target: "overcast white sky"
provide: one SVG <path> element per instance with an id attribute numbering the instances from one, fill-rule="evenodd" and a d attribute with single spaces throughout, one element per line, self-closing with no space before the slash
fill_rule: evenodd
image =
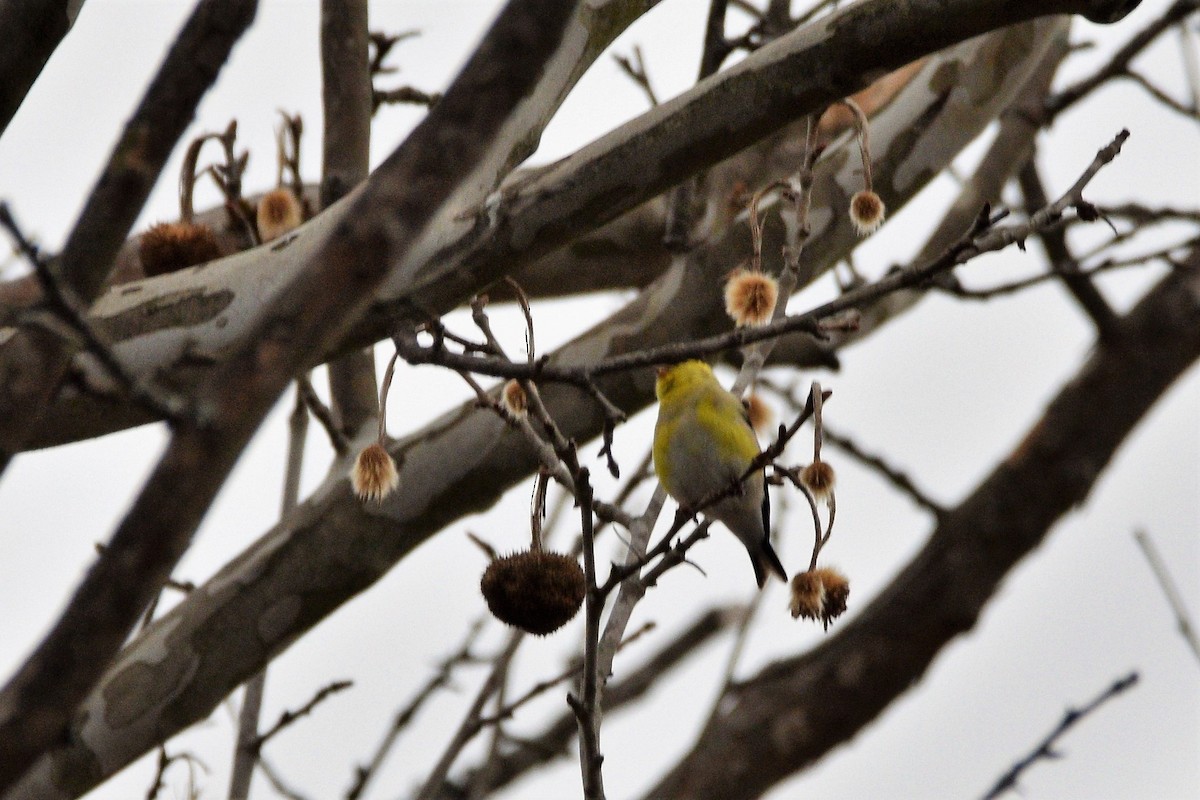
<path id="1" fill-rule="evenodd" d="M 1083 703 L 1132 669 L 1142 682 L 1077 728 L 1062 744 L 1066 759 L 1034 767 L 1023 781 L 1026 798 L 1194 798 L 1200 796 L 1200 674 L 1131 535 L 1139 527 L 1152 533 L 1193 612 L 1200 612 L 1200 428 L 1200 375 L 1193 369 L 1152 412 L 1095 488 L 1087 506 L 1058 525 L 1045 546 L 1011 575 L 975 630 L 942 653 L 922 682 L 852 742 L 769 797 L 976 797 L 1057 723 L 1067 705 Z M 940 502 L 955 504 L 1019 438 L 1088 352 L 1092 331 L 1058 286 L 1049 285 L 1006 300 L 970 305 L 934 298 L 878 338 L 845 353 L 842 372 L 817 376 L 836 393 L 827 410 L 829 423 L 901 465 Z M 527 486 L 489 512 L 452 526 L 292 648 L 271 667 L 264 719 L 270 721 L 334 679 L 352 678 L 357 684 L 270 745 L 267 753 L 289 782 L 313 798 L 340 797 L 400 707 L 484 607 L 476 587 L 483 560 L 463 532 L 476 531 L 504 550 L 527 540 Z M 122 126 L 189 10 L 185 3 L 91 0 L 0 143 L 0 194 L 49 250 L 60 246 Z M 6 677 L 37 642 L 150 469 L 166 437 L 157 426 L 21 457 L 0 482 L 0 668 Z M 305 177 L 317 179 L 320 123 L 317 3 L 265 0 L 254 25 L 202 107 L 195 130 L 223 128 L 232 117 L 251 155 L 248 188 L 273 184 L 276 109 L 301 112 L 306 122 Z M 1155 110 L 1135 88 L 1120 85 L 1060 121 L 1044 140 L 1041 163 L 1053 194 L 1063 190 L 1123 125 L 1133 132 L 1123 153 L 1093 184 L 1093 201 L 1194 205 L 1200 174 L 1195 126 Z M 706 716 L 730 646 L 726 637 L 667 679 L 639 712 L 608 717 L 603 737 L 607 787 L 615 799 L 643 792 L 692 741 L 696 724 Z M 839 474 L 838 526 L 828 556 L 852 578 L 851 615 L 886 583 L 923 542 L 931 525 L 908 501 L 833 451 Z M 201 582 L 271 525 L 278 508 L 289 396 L 269 419 L 206 521 L 176 577 Z M 442 90 L 490 18 L 483 2 L 404 2 L 373 5 L 373 29 L 424 31 L 396 50 L 394 82 Z M 661 630 L 617 661 L 618 674 L 636 664 L 682 622 L 681 608 L 748 601 L 752 585 L 736 540 L 720 532 L 693 553 L 709 575 L 679 569 L 650 594 L 632 623 L 655 619 Z M 538 162 L 564 155 L 645 108 L 644 98 L 605 56 L 589 72 L 545 135 Z M 695 75 L 705 2 L 666 0 L 615 45 L 623 53 L 640 42 L 660 97 L 680 92 Z M 483 672 L 473 668 L 427 711 L 369 795 L 396 798 L 420 780 L 445 745 Z M 874 275 L 917 247 L 954 187 L 945 177 L 856 255 L 858 267 Z M 739 673 L 821 641 L 820 627 L 789 618 L 784 588 L 772 584 Z M 456 377 L 402 367 L 396 383 L 421 387 L 391 409 L 390 431 L 403 435 L 465 396 Z M 197 776 L 207 798 L 225 795 L 234 726 L 228 708 L 169 745 L 194 751 L 208 767 Z M 540 345 L 549 348 L 622 305 L 624 297 L 606 296 L 534 305 Z M 529 644 L 518 659 L 518 688 L 554 672 L 580 642 L 579 619 L 563 632 Z M 1166 3 L 1149 1 L 1114 30 L 1078 23 L 1073 34 L 1102 45 L 1068 65 L 1066 75 L 1079 75 Z M 503 795 L 514 798 L 575 796 L 579 765 L 568 759 Z M 970 267 L 967 277 L 999 278 L 1035 269 L 1041 252 L 1034 245 L 1026 255 L 1013 250 Z M 420 113 L 389 108 L 375 122 L 373 159 L 383 159 Z M 154 766 L 145 759 L 89 796 L 102 800 L 145 795 Z M 617 455 L 629 470 L 640 458 L 653 418 L 643 414 L 617 432 Z M 1127 308 L 1158 274 L 1148 272 L 1108 277 L 1100 283 L 1115 305 Z M 142 224 L 176 216 L 177 157 L 151 200 Z M 1170 35 L 1144 62 L 1176 77 L 1166 88 L 1180 92 L 1178 38 Z M 305 477 L 309 490 L 323 478 L 328 452 L 314 425 Z M 810 537 L 801 518 L 780 546 L 785 562 L 799 559 Z M 562 706 L 561 693 L 553 693 L 514 728 L 527 731 Z M 519 320 L 497 310 L 499 331 L 520 343 Z M 176 767 L 167 797 L 183 797 L 183 770 Z"/>

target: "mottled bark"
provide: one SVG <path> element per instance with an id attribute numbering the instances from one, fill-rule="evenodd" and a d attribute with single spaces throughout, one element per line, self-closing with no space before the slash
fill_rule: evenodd
<path id="1" fill-rule="evenodd" d="M 389 447 L 400 468 L 403 489 L 378 505 L 364 506 L 352 495 L 343 466 L 315 496 L 130 645 L 80 711 L 74 745 L 42 761 L 38 773 L 12 794 L 14 798 L 74 796 L 138 756 L 162 737 L 207 715 L 228 693 L 336 607 L 367 587 L 420 543 L 460 516 L 491 506 L 512 484 L 536 470 L 538 460 L 525 441 L 490 412 L 468 404 Z M 999 33 L 931 60 L 875 126 L 879 175 L 901 172 L 906 164 L 920 164 L 915 174 L 931 177 L 943 168 L 920 144 L 933 134 L 964 146 L 1018 91 L 1065 27 L 1062 19 Z M 741 228 L 710 247 L 699 248 L 681 266 L 668 272 L 625 309 L 554 354 L 557 363 L 586 363 L 635 348 L 696 337 L 728 328 L 721 299 L 722 280 L 746 230 Z M 581 441 L 598 435 L 604 419 L 591 399 L 571 387 L 548 385 L 541 394 L 566 435 Z M 602 379 L 601 388 L 618 406 L 631 411 L 646 406 L 654 395 L 652 370 Z M 845 222 L 830 217 L 809 245 L 816 264 L 831 264 L 856 241 Z M 846 197 L 858 178 L 835 147 L 819 176 L 832 197 Z M 913 178 L 899 184 L 914 193 L 922 182 Z M 959 83 L 934 80 L 950 72 Z M 948 146 L 937 151 L 948 159 L 956 150 Z M 978 103 L 982 86 L 991 105 Z"/>

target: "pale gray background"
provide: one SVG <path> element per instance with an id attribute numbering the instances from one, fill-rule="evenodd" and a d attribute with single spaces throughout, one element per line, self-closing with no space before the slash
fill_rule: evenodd
<path id="1" fill-rule="evenodd" d="M 1193 611 L 1199 611 L 1200 376 L 1193 369 L 1153 411 L 1098 484 L 1087 506 L 1058 525 L 1045 546 L 1013 573 L 975 631 L 948 647 L 919 686 L 818 767 L 774 790 L 771 798 L 973 798 L 1056 724 L 1067 705 L 1081 703 L 1133 668 L 1143 675 L 1139 686 L 1083 723 L 1062 743 L 1067 759 L 1034 767 L 1023 781 L 1025 798 L 1200 798 L 1200 667 L 1188 651 L 1131 535 L 1140 526 L 1152 532 Z M 817 376 L 834 392 L 827 419 L 904 467 L 939 501 L 956 503 L 1018 440 L 1089 350 L 1092 330 L 1059 286 L 1050 285 L 981 306 L 935 298 L 870 342 L 846 352 L 841 373 Z M 314 798 L 340 797 L 400 706 L 484 607 L 476 589 L 483 558 L 463 533 L 471 529 L 506 550 L 527 542 L 527 486 L 488 513 L 450 527 L 296 645 L 270 668 L 264 722 L 332 680 L 351 677 L 356 684 L 268 746 L 267 753 L 289 782 Z M 60 246 L 120 130 L 190 8 L 181 2 L 89 1 L 0 143 L 0 194 L 49 250 Z M 165 432 L 149 427 L 17 459 L 0 485 L 0 667 L 7 677 L 44 632 L 159 455 Z M 301 112 L 307 124 L 304 172 L 313 181 L 319 172 L 320 98 L 316 3 L 268 1 L 201 109 L 195 133 L 238 119 L 242 145 L 252 150 L 247 189 L 273 185 L 276 109 Z M 1041 162 L 1052 192 L 1062 191 L 1122 125 L 1133 131 L 1122 155 L 1091 186 L 1092 200 L 1195 204 L 1200 178 L 1194 125 L 1158 111 L 1134 88 L 1121 84 L 1061 119 L 1044 142 Z M 727 638 L 666 679 L 642 709 L 608 717 L 602 739 L 609 796 L 622 799 L 644 790 L 690 742 L 720 680 L 729 646 Z M 922 544 L 930 522 L 879 480 L 830 450 L 840 475 L 838 526 L 827 554 L 852 579 L 851 616 Z M 200 582 L 271 525 L 277 508 L 290 395 L 270 417 L 202 527 L 176 577 Z M 396 49 L 393 83 L 443 89 L 493 14 L 494 3 L 374 3 L 372 29 L 424 31 Z M 720 531 L 692 554 L 709 576 L 685 568 L 672 573 L 642 604 L 630 628 L 650 618 L 671 631 L 693 607 L 747 600 L 753 584 L 736 540 Z M 645 109 L 644 97 L 604 56 L 583 79 L 547 132 L 536 162 L 559 157 Z M 706 3 L 666 0 L 615 44 L 618 53 L 641 43 L 657 90 L 665 98 L 687 87 L 695 72 Z M 397 797 L 422 778 L 445 744 L 482 672 L 477 668 L 461 672 L 457 692 L 440 696 L 401 745 L 370 797 Z M 955 186 L 943 178 L 855 256 L 861 269 L 874 275 L 917 247 Z M 458 378 L 430 368 L 400 368 L 389 420 L 394 436 L 416 428 L 465 394 Z M 820 627 L 787 616 L 785 589 L 773 583 L 739 672 L 821 640 Z M 197 776 L 205 798 L 225 796 L 234 725 L 231 709 L 223 708 L 168 746 L 193 751 L 209 768 Z M 534 305 L 540 346 L 547 349 L 618 307 L 624 298 L 605 296 Z M 528 644 L 518 659 L 517 689 L 556 671 L 581 640 L 579 621 L 561 633 Z M 1070 61 L 1065 75 L 1080 75 L 1164 4 L 1148 2 L 1114 30 L 1077 22 L 1073 36 L 1098 40 L 1100 49 Z M 506 792 L 505 797 L 569 797 L 578 794 L 578 764 L 566 760 Z M 1001 279 L 1039 268 L 1040 250 L 981 258 L 964 272 L 966 279 Z M 374 127 L 373 160 L 383 159 L 422 113 L 413 109 L 384 109 Z M 90 796 L 100 798 L 143 797 L 154 770 L 145 758 Z M 617 432 L 617 454 L 628 471 L 640 458 L 653 418 L 645 413 Z M 1157 275 L 1144 271 L 1105 278 L 1100 285 L 1116 305 L 1126 308 Z M 176 217 L 177 156 L 152 198 L 141 224 Z M 1169 35 L 1143 61 L 1173 78 L 1167 89 L 1183 96 L 1177 36 Z M 806 559 L 811 535 L 805 510 L 779 547 L 787 564 Z M 305 477 L 309 489 L 322 479 L 328 450 L 314 425 Z M 513 726 L 524 731 L 563 705 L 557 690 Z M 511 311 L 495 311 L 499 330 L 518 348 L 521 328 Z M 652 637 L 616 660 L 618 676 L 656 646 Z M 164 797 L 183 797 L 184 769 L 177 766 Z M 832 290 L 825 284 L 791 302 L 799 310 Z M 965 170 L 982 149 L 979 142 L 960 161 Z M 197 207 L 216 202 L 207 189 Z M 256 796 L 273 796 L 261 781 Z"/>

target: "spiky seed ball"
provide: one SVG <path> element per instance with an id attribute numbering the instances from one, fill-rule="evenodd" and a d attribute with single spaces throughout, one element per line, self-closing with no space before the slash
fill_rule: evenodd
<path id="1" fill-rule="evenodd" d="M 581 606 L 586 592 L 584 573 L 575 559 L 559 553 L 540 551 L 522 551 L 493 560 L 481 578 L 481 591 L 492 614 L 504 623 L 536 635 L 545 636 L 559 629 L 573 618 Z"/>
<path id="2" fill-rule="evenodd" d="M 261 241 L 268 242 L 289 232 L 300 225 L 303 220 L 303 214 L 301 204 L 292 191 L 286 188 L 277 188 L 265 194 L 258 203 L 256 223 Z"/>
<path id="3" fill-rule="evenodd" d="M 502 398 L 505 407 L 514 417 L 521 418 L 527 414 L 528 400 L 525 390 L 517 380 L 508 380 L 503 389 Z"/>
<path id="4" fill-rule="evenodd" d="M 821 499 L 827 498 L 833 491 L 836 480 L 834 469 L 825 461 L 815 461 L 804 468 L 800 475 L 801 482 L 816 498 Z"/>
<path id="5" fill-rule="evenodd" d="M 811 571 L 796 573 L 791 582 L 791 588 L 790 611 L 793 618 L 803 617 L 807 619 L 816 619 L 820 616 L 823 598 L 823 587 L 818 577 Z"/>
<path id="6" fill-rule="evenodd" d="M 364 502 L 370 500 L 381 501 L 398 487 L 399 479 L 398 471 L 394 460 L 381 444 L 375 443 L 363 449 L 358 455 L 350 474 L 352 487 L 357 496 Z"/>
<path id="7" fill-rule="evenodd" d="M 849 580 L 836 569 L 826 567 L 815 570 L 823 586 L 824 594 L 821 616 L 824 627 L 827 631 L 830 622 L 846 611 L 849 592 Z"/>
<path id="8" fill-rule="evenodd" d="M 872 191 L 864 190 L 856 193 L 851 197 L 849 213 L 851 220 L 857 233 L 861 236 L 865 236 L 877 230 L 884 222 L 886 207 L 879 195 Z"/>
<path id="9" fill-rule="evenodd" d="M 154 225 L 143 234 L 138 242 L 139 256 L 144 274 L 149 278 L 211 261 L 222 255 L 214 233 L 208 226 L 194 223 L 165 222 Z"/>
<path id="10" fill-rule="evenodd" d="M 778 294 L 778 287 L 775 278 L 762 272 L 738 268 L 731 273 L 725 287 L 725 305 L 727 313 L 739 327 L 764 325 L 770 321 L 776 305 Z"/>
<path id="11" fill-rule="evenodd" d="M 749 422 L 756 432 L 762 434 L 768 430 L 773 420 L 773 414 L 767 403 L 756 393 L 750 393 L 745 401 Z"/>
<path id="12" fill-rule="evenodd" d="M 793 618 L 820 619 L 826 631 L 830 622 L 845 612 L 849 591 L 849 580 L 834 568 L 824 567 L 797 574 L 791 582 L 792 593 L 790 607 Z"/>

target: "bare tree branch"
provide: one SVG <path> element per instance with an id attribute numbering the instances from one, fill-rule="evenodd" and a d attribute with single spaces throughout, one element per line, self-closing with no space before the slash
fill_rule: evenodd
<path id="1" fill-rule="evenodd" d="M 370 128 L 373 108 L 369 49 L 368 10 L 366 0 L 323 0 L 321 10 L 322 101 L 324 134 L 322 144 L 323 159 L 320 198 L 320 209 L 328 208 L 366 178 L 369 172 Z M 332 405 L 343 433 L 352 438 L 362 426 L 375 419 L 379 412 L 373 348 L 349 352 L 328 365 Z"/>
<path id="2" fill-rule="evenodd" d="M 542 733 L 533 739 L 511 741 L 492 763 L 472 768 L 460 780 L 444 782 L 433 796 L 441 800 L 461 797 L 459 786 L 479 786 L 481 791 L 494 791 L 507 785 L 529 770 L 567 754 L 568 746 L 578 732 L 578 723 L 573 712 L 568 711 L 547 725 Z M 610 712 L 634 702 L 644 696 L 663 675 L 741 618 L 743 610 L 738 608 L 718 608 L 708 610 L 699 616 L 686 628 L 672 638 L 642 665 L 605 689 L 605 711 Z"/>
<path id="3" fill-rule="evenodd" d="M 1194 656 L 1200 661 L 1200 641 L 1187 609 L 1165 563 L 1149 536 L 1143 531 L 1136 531 L 1134 535 L 1163 591 L 1176 619 L 1178 630 L 1192 651 Z"/>
<path id="4" fill-rule="evenodd" d="M 1056 742 L 1074 726 L 1106 702 L 1135 686 L 1139 679 L 1138 672 L 1134 672 L 1116 681 L 1102 693 L 1079 709 L 1069 709 L 1054 730 L 1044 738 L 1030 754 L 1017 762 L 1003 775 L 997 781 L 984 797 L 984 800 L 994 800 L 1009 791 L 1018 791 L 1018 781 L 1021 774 L 1039 760 L 1050 760 L 1060 756 L 1055 750 Z"/>
<path id="5" fill-rule="evenodd" d="M 253 20 L 257 0 L 203 0 L 192 14 L 121 137 L 100 180 L 71 232 L 59 262 L 58 276 L 83 303 L 93 300 L 110 266 L 176 142 L 237 41 Z M 51 634 L 0 692 L 0 750 L 7 754 L 0 764 L 0 791 L 15 781 L 41 752 L 59 740 L 76 705 L 88 692 L 137 619 L 168 578 L 174 559 L 162 564 L 141 592 L 124 590 L 140 583 L 128 579 L 143 572 L 142 554 L 125 551 L 123 542 L 115 539 L 97 563 L 113 571 L 91 585 L 105 588 L 99 595 L 85 592 L 64 616 L 64 625 Z M 0 381 L 0 472 L 11 454 L 20 449 L 70 361 L 71 345 L 40 328 L 30 328 L 0 346 L 0 373 L 24 379 Z M 103 617 L 110 612 L 121 621 L 111 626 Z"/>
<path id="6" fill-rule="evenodd" d="M 1176 0 L 1166 13 L 1158 17 L 1133 37 L 1113 55 L 1108 64 L 1095 73 L 1048 98 L 1045 104 L 1046 121 L 1050 121 L 1102 85 L 1115 78 L 1126 76 L 1131 61 L 1166 31 L 1189 15 L 1200 9 L 1200 0 Z"/>
<path id="7" fill-rule="evenodd" d="M 59 281 L 86 306 L 99 295 L 116 257 L 178 139 L 192 119 L 200 100 L 217 78 L 231 50 L 255 17 L 258 0 L 202 0 L 189 18 L 111 154 L 110 159 L 70 233 L 57 263 L 50 266 Z M 41 328 L 25 328 L 10 341 L 0 344 L 0 372 L 24 378 L 0 382 L 0 472 L 9 457 L 22 449 L 46 410 L 77 348 Z M 0 768 L 0 786 L 5 785 L 5 771 Z M 6 738 L 0 727 L 0 743 Z"/>
<path id="8" fill-rule="evenodd" d="M 971 25 L 990 26 L 1036 14 L 1092 7 L 1083 0 L 1058 4 L 1002 3 L 997 0 L 961 0 L 963 7 L 952 12 L 932 5 L 900 6 L 886 2 L 872 2 L 843 11 L 844 25 L 823 25 L 821 34 L 791 33 L 569 158 L 509 186 L 481 206 L 464 208 L 441 229 L 442 240 L 414 248 L 412 263 L 399 267 L 369 316 L 337 348 L 347 348 L 379 339 L 399 316 L 418 321 L 460 303 L 505 272 L 516 269 L 662 191 L 695 171 L 730 155 L 790 121 L 864 85 L 864 77 L 871 69 L 890 69 L 943 44 L 978 33 Z M 270 251 L 242 254 L 207 267 L 206 285 L 217 279 L 285 281 L 299 259 L 302 263 L 342 215 L 332 210 L 298 231 L 287 257 Z M 178 343 L 203 341 L 217 314 L 225 325 L 216 334 L 226 342 L 244 338 L 249 322 L 239 292 L 226 285 L 216 298 L 203 289 L 186 299 L 189 304 L 208 300 L 200 320 L 170 334 Z M 855 235 L 840 214 L 814 225 L 814 239 L 824 247 L 851 247 Z M 842 209 L 855 189 L 841 182 L 822 185 L 820 170 L 813 204 Z M 923 170 L 898 184 L 875 187 L 891 209 L 929 175 Z M 894 48 L 856 42 L 868 30 L 888 30 L 898 44 Z M 113 298 L 123 314 L 150 299 L 144 296 Z M 980 89 L 984 107 L 1009 95 Z M 922 138 L 960 135 L 952 130 L 924 129 Z M 56 418 L 55 435 L 80 423 Z M 311 363 L 320 363 L 333 353 L 314 355 Z M 764 86 L 777 88 L 767 96 L 758 91 Z M 806 254 L 824 261 L 811 245 Z M 872 130 L 877 148 L 885 146 Z M 873 164 L 876 175 L 888 171 Z M 167 332 L 157 330 L 159 343 Z M 856 177 L 848 167 L 846 180 Z M 957 12 L 964 19 L 950 22 Z"/>
<path id="9" fill-rule="evenodd" d="M 74 23 L 84 3 L 67 0 L 1 0 L 0 5 L 0 31 L 6 31 L 4 48 L 0 49 L 0 135 L 2 135 L 47 61 Z"/>
<path id="10" fill-rule="evenodd" d="M 1045 249 L 1051 271 L 1059 274 L 1067 289 L 1092 320 L 1101 338 L 1106 339 L 1112 336 L 1116 323 L 1116 315 L 1103 296 L 1087 275 L 1082 274 L 1079 263 L 1070 250 L 1065 233 L 1061 227 L 1051 227 L 1038 232 L 1038 237 Z M 1031 158 L 1021 170 L 1018 178 L 1025 201 L 1025 212 L 1031 215 L 1047 204 L 1047 194 L 1037 168 L 1035 156 Z"/>
<path id="11" fill-rule="evenodd" d="M 149 747 L 165 729 L 203 717 L 224 695 L 340 603 L 366 587 L 387 567 L 454 518 L 486 504 L 537 464 L 531 452 L 490 413 L 469 407 L 452 411 L 425 433 L 396 442 L 390 450 L 400 465 L 407 490 L 368 512 L 354 499 L 344 479 L 324 488 L 315 503 L 303 506 L 250 551 L 233 561 L 202 594 L 204 603 L 187 600 L 158 622 L 113 665 L 106 680 L 121 685 L 139 671 L 141 646 L 165 648 L 180 667 L 179 682 L 167 681 L 164 697 L 104 690 L 88 701 L 96 704 L 74 736 L 78 744 L 44 760 L 15 797 L 39 797 L 38 784 L 52 785 L 55 775 L 71 775 L 73 792 L 81 791 Z M 575 360 L 721 329 L 719 277 L 729 270 L 723 246 L 697 253 L 614 318 L 565 348 L 559 358 Z M 931 134 L 965 143 L 976 130 L 963 123 L 978 112 L 980 128 L 1003 107 L 1029 75 L 1004 58 L 1037 59 L 1045 47 L 1030 42 L 1028 27 L 972 42 L 945 56 L 962 79 L 950 98 L 933 94 L 922 84 L 912 94 L 948 115 L 945 124 L 925 106 L 895 103 L 893 121 L 872 130 L 877 146 L 891 124 L 901 131 L 912 128 L 907 113 L 920 115 Z M 250 635 L 216 659 L 194 652 L 187 643 L 209 625 L 251 630 L 258 615 L 250 594 L 236 590 L 247 568 L 261 591 L 275 597 L 321 597 L 321 602 L 297 602 L 297 613 L 270 643 Z M 578 440 L 596 435 L 596 418 L 575 391 L 549 386 L 543 394 L 555 419 L 565 420 L 565 434 Z M 653 381 L 635 373 L 632 377 L 606 381 L 600 388 L 619 406 L 630 411 L 650 401 Z M 137 725 L 125 725 L 115 737 L 106 727 L 108 704 L 116 702 Z M 805 250 L 818 264 L 840 252 L 837 245 L 814 236 Z M 826 181 L 837 193 L 837 170 L 818 168 L 817 182 Z M 1040 35 L 1055 35 L 1060 23 L 1033 28 Z M 1002 70 L 1002 74 L 972 71 L 972 63 Z M 982 95 L 970 88 L 977 79 L 992 88 Z M 890 169 L 874 168 L 880 180 L 903 162 L 898 159 Z M 685 302 L 666 302 L 687 286 Z M 904 150 L 892 146 L 887 157 L 902 159 Z M 338 564 L 336 568 L 312 571 L 313 563 Z M 626 333 L 616 339 L 608 332 L 612 325 Z M 463 484 L 473 487 L 468 497 L 460 491 Z M 817 233 L 829 237 L 837 225 Z M 430 436 L 437 446 L 423 446 Z M 980 96 L 994 105 L 980 105 Z"/>
<path id="12" fill-rule="evenodd" d="M 281 390 L 302 366 L 309 350 L 338 338 L 369 302 L 373 292 L 387 276 L 392 256 L 406 251 L 423 234 L 457 187 L 490 169 L 499 149 L 507 153 L 511 145 L 499 136 L 521 102 L 536 89 L 546 63 L 558 49 L 574 7 L 548 0 L 517 0 L 501 14 L 441 103 L 377 172 L 378 181 L 356 199 L 354 217 L 271 306 L 247 344 L 204 386 L 198 404 L 207 420 L 199 425 L 179 425 L 164 455 L 102 556 L 85 578 L 58 623 L 0 696 L 0 749 L 9 754 L 0 765 L 0 790 L 14 782 L 40 753 L 62 739 L 71 715 L 116 653 L 141 611 L 162 586 L 240 453 Z"/>
<path id="13" fill-rule="evenodd" d="M 957 635 L 970 629 L 1005 575 L 1043 540 L 1060 516 L 1083 501 L 1120 444 L 1179 375 L 1200 357 L 1200 252 L 1193 251 L 1187 266 L 1169 274 L 1120 320 L 1114 343 L 1100 343 L 1074 379 L 1065 385 L 1020 445 L 961 504 L 943 516 L 925 547 L 884 591 L 837 635 L 810 653 L 779 661 L 743 683 L 731 712 L 712 721 L 689 753 L 647 795 L 662 800 L 678 797 L 736 799 L 757 797 L 778 781 L 810 764 L 853 735 L 922 676 L 936 653 Z M 853 680 L 846 680 L 844 664 L 856 664 Z M 760 735 L 763 729 L 777 733 L 767 741 Z"/>

